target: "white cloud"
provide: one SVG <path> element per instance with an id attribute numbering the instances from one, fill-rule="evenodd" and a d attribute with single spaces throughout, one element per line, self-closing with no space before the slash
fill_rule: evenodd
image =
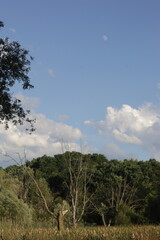
<path id="1" fill-rule="evenodd" d="M 85 120 L 84 123 L 86 125 L 93 125 L 94 127 L 94 123 L 93 120 Z"/>
<path id="2" fill-rule="evenodd" d="M 55 73 L 53 69 L 48 69 L 48 74 L 52 77 L 56 76 L 55 75 Z"/>
<path id="3" fill-rule="evenodd" d="M 41 114 L 35 114 L 32 116 L 36 118 L 36 131 L 30 135 L 23 131 L 18 127 L 10 125 L 10 127 L 8 130 L 4 130 L 4 126 L 2 124 L 0 127 L 0 149 L 11 153 L 18 152 L 23 152 L 23 149 L 26 148 L 27 156 L 29 159 L 40 156 L 45 154 L 49 155 L 53 155 L 62 152 L 62 144 L 70 146 L 70 150 L 80 150 L 79 145 L 75 141 L 82 139 L 83 135 L 79 129 L 65 124 L 59 123 L 49 119 L 45 116 Z"/>
<path id="4" fill-rule="evenodd" d="M 109 127 L 113 128 L 113 126 L 117 128 L 122 132 L 129 131 L 137 132 L 141 131 L 140 132 L 145 129 L 152 126 L 155 122 L 159 120 L 155 107 L 151 104 L 148 103 L 143 106 L 137 109 L 135 109 L 128 105 L 123 105 L 121 109 L 118 110 L 111 107 L 108 107 L 107 110 L 106 120 Z"/>
<path id="5" fill-rule="evenodd" d="M 142 106 L 136 109 L 128 105 L 123 105 L 120 109 L 116 109 L 112 107 L 107 107 L 106 111 L 106 115 L 105 119 L 100 121 L 96 123 L 92 122 L 86 122 L 90 125 L 96 127 L 101 135 L 107 135 L 109 134 L 117 140 L 124 143 L 138 145 L 142 148 L 150 152 L 151 156 L 157 158 L 155 159 L 160 160 L 160 109 L 149 103 L 147 103 Z"/>
<path id="6" fill-rule="evenodd" d="M 30 109 L 32 110 L 36 108 L 36 106 L 37 108 L 40 102 L 38 98 L 34 97 L 30 98 L 32 97 L 29 97 L 25 96 L 20 93 L 19 93 L 15 95 L 16 98 L 20 100 L 21 100 L 21 102 L 22 104 L 25 109 Z"/>
<path id="7" fill-rule="evenodd" d="M 106 41 L 108 40 L 108 36 L 106 34 L 102 36 L 102 38 L 105 42 Z"/>
<path id="8" fill-rule="evenodd" d="M 22 156 L 25 147 L 26 149 L 27 158 L 30 159 L 41 156 L 45 154 L 48 155 L 52 155 L 63 152 L 62 145 L 69 147 L 71 151 L 80 151 L 80 144 L 76 142 L 81 140 L 84 137 L 80 129 L 71 126 L 63 123 L 57 122 L 47 118 L 45 115 L 36 113 L 32 110 L 31 118 L 36 118 L 36 123 L 35 125 L 36 131 L 31 134 L 27 134 L 26 131 L 22 131 L 27 127 L 24 124 L 23 128 L 19 126 L 13 126 L 11 123 L 9 129 L 7 130 L 4 129 L 4 125 L 0 124 L 0 152 L 6 152 L 12 155 L 16 152 L 19 152 Z M 38 99 L 34 98 L 30 98 L 19 95 L 23 103 L 29 106 L 35 107 L 38 103 Z M 1 158 L 0 162 L 3 159 Z"/>
<path id="9" fill-rule="evenodd" d="M 123 133 L 117 129 L 114 129 L 112 132 L 115 138 L 120 141 L 131 144 L 138 144 L 138 145 L 142 144 L 141 140 L 134 136 L 135 135 L 130 135 L 130 136 L 126 134 L 123 132 Z"/>

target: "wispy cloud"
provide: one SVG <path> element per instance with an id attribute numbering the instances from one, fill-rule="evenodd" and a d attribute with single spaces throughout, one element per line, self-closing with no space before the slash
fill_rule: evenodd
<path id="1" fill-rule="evenodd" d="M 48 73 L 51 77 L 55 77 L 55 73 L 53 69 L 49 68 L 51 69 L 48 69 Z"/>
<path id="2" fill-rule="evenodd" d="M 16 29 L 14 28 L 9 28 L 10 32 L 15 33 L 16 33 Z"/>
<path id="3" fill-rule="evenodd" d="M 86 125 L 90 125 L 94 126 L 95 124 L 93 120 L 85 120 L 83 123 Z"/>
<path id="4" fill-rule="evenodd" d="M 105 33 L 102 37 L 103 40 L 106 41 L 108 40 L 108 37 Z"/>
<path id="5" fill-rule="evenodd" d="M 59 115 L 58 118 L 60 121 L 65 121 L 69 119 L 69 116 L 65 114 L 61 115 Z"/>

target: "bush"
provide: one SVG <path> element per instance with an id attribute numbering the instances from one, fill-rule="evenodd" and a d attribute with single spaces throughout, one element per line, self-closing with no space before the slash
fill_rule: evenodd
<path id="1" fill-rule="evenodd" d="M 1 219 L 3 218 L 7 218 L 20 221 L 20 222 L 27 223 L 32 221 L 32 210 L 28 207 L 29 206 L 22 201 L 24 200 L 18 199 L 18 197 L 13 192 L 9 191 L 3 191 L 1 192 L 0 193 L 0 215 Z"/>
<path id="2" fill-rule="evenodd" d="M 137 224 L 147 224 L 148 222 L 146 218 L 140 214 L 134 211 L 136 210 L 132 209 L 128 206 L 124 204 L 123 204 L 119 210 L 119 211 L 115 219 L 115 223 L 116 225 L 120 225 Z"/>

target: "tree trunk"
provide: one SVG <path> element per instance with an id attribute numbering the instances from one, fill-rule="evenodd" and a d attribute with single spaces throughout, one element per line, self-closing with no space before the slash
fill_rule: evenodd
<path id="1" fill-rule="evenodd" d="M 111 223 L 111 219 L 109 219 L 108 227 L 110 227 Z"/>
<path id="2" fill-rule="evenodd" d="M 104 214 L 101 215 L 103 224 L 105 227 L 107 226 L 106 223 Z"/>
<path id="3" fill-rule="evenodd" d="M 63 230 L 64 232 L 64 217 L 62 211 L 59 211 L 57 218 L 57 223 L 58 231 L 62 232 Z"/>

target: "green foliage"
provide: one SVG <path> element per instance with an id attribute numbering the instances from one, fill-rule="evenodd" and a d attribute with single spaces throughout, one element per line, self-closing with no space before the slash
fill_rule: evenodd
<path id="1" fill-rule="evenodd" d="M 54 215 L 57 220 L 58 216 L 60 213 L 61 211 L 61 213 L 64 217 L 64 224 L 66 227 L 70 227 L 72 225 L 71 220 L 71 209 L 67 201 L 62 199 L 63 198 L 57 197 L 54 202 Z"/>
<path id="2" fill-rule="evenodd" d="M 10 174 L 6 173 L 3 169 L 0 169 L 0 192 L 6 190 L 6 189 L 13 192 L 18 195 L 20 186 L 20 182 L 19 181 L 16 177 L 14 179 Z"/>
<path id="3" fill-rule="evenodd" d="M 148 201 L 145 211 L 145 216 L 149 218 L 151 223 L 159 224 L 160 222 L 160 194 L 158 190 L 158 193 L 157 193 L 150 195 L 149 199 L 148 197 Z"/>
<path id="4" fill-rule="evenodd" d="M 111 225 L 116 221 L 116 217 L 126 218 L 122 221 L 124 222 L 141 223 L 146 222 L 146 216 L 145 212 L 148 205 L 149 193 L 159 190 L 154 186 L 158 186 L 158 176 L 160 164 L 154 160 L 151 160 L 147 162 L 139 162 L 135 160 L 128 160 L 120 161 L 114 160 L 108 161 L 103 155 L 97 154 L 89 154 L 83 155 L 80 153 L 73 152 L 71 153 L 67 152 L 64 154 L 59 154 L 53 157 L 43 156 L 42 158 L 34 159 L 30 164 L 36 173 L 37 176 L 41 177 L 43 176 L 48 182 L 50 188 L 55 196 L 58 196 L 70 202 L 69 193 L 69 173 L 67 169 L 67 159 L 70 159 L 70 163 L 72 167 L 72 170 L 76 177 L 78 172 L 79 160 L 83 158 L 83 171 L 85 172 L 86 168 L 84 164 L 86 160 L 89 170 L 88 174 L 87 187 L 88 195 L 94 193 L 92 200 L 87 208 L 84 218 L 85 221 L 92 222 L 89 218 L 95 219 L 96 224 L 102 224 L 102 215 L 104 215 L 107 225 L 111 219 Z M 128 208 L 133 208 L 132 214 L 129 215 L 120 210 L 123 203 L 125 203 Z M 151 219 L 151 215 L 146 215 Z"/>
<path id="5" fill-rule="evenodd" d="M 15 177 L 13 177 L 5 171 L 2 169 L 0 169 L 0 217 L 2 218 L 6 217 L 5 218 L 17 220 L 23 222 L 30 222 L 32 219 L 32 210 L 25 204 L 23 200 L 18 198 L 20 192 L 21 184 L 19 180 Z"/>
<path id="6" fill-rule="evenodd" d="M 42 219 L 40 220 L 49 219 L 50 217 L 50 215 L 46 212 L 46 208 L 45 207 L 44 202 L 34 182 L 30 182 L 30 183 L 27 195 L 27 201 L 28 205 L 34 208 L 34 215 L 35 219 Z M 51 192 L 48 186 L 48 185 L 47 181 L 43 178 L 39 178 L 41 179 L 36 179 L 37 183 L 43 194 L 50 209 L 53 210 L 54 204 L 53 197 Z"/>
<path id="7" fill-rule="evenodd" d="M 32 211 L 22 200 L 17 198 L 16 194 L 10 191 L 1 191 L 0 194 L 0 215 L 1 219 L 4 217 L 10 219 L 16 220 L 17 221 L 26 222 L 31 222 L 32 220 Z"/>
<path id="8" fill-rule="evenodd" d="M 19 124 L 23 124 L 24 120 L 25 121 L 32 125 L 30 131 L 34 130 L 33 126 L 34 120 L 29 119 L 28 116 L 29 110 L 24 110 L 21 104 L 21 100 L 17 99 L 18 98 L 13 97 L 12 93 L 13 91 L 13 87 L 17 82 L 22 84 L 22 89 L 29 89 L 34 87 L 31 85 L 30 80 L 28 74 L 30 70 L 31 61 L 33 58 L 29 55 L 29 51 L 25 50 L 18 42 L 5 38 L 4 39 L 0 38 L 0 97 L 0 123 L 4 123 L 6 128 L 8 128 L 8 122 L 11 121 L 14 125 Z M 5 25 L 0 21 L 0 27 L 2 27 Z"/>
<path id="9" fill-rule="evenodd" d="M 125 213 L 125 212 L 120 210 L 118 213 L 118 214 L 115 219 L 115 224 L 118 225 L 126 225 L 131 224 L 131 218 L 129 214 Z"/>
<path id="10" fill-rule="evenodd" d="M 61 218 L 65 226 L 70 226 L 73 219 L 73 207 L 75 207 L 76 216 L 80 216 L 83 207 L 84 199 L 88 201 L 84 207 L 85 211 L 82 214 L 82 219 L 77 223 L 88 225 L 118 225 L 154 223 L 160 224 L 160 211 L 159 207 L 160 195 L 160 183 L 159 179 L 160 167 L 160 163 L 153 159 L 146 161 L 126 160 L 122 161 L 106 159 L 103 155 L 97 154 L 83 154 L 75 152 L 68 152 L 56 155 L 52 157 L 45 155 L 29 162 L 24 166 L 19 167 L 14 165 L 8 167 L 4 170 L 0 167 L 0 191 L 2 200 L 2 192 L 8 198 L 11 206 L 16 206 L 12 203 L 11 199 L 15 202 L 20 200 L 32 208 L 34 213 L 34 219 L 40 219 L 43 221 L 52 221 L 54 224 L 53 217 L 55 220 L 64 208 L 69 212 Z M 44 196 L 49 208 L 54 215 L 47 213 L 44 201 L 36 185 L 31 176 L 33 176 L 41 190 Z M 11 193 L 9 198 L 6 192 L 6 189 Z M 3 215 L 8 215 L 7 210 Z M 18 200 L 14 200 L 16 195 Z M 72 201 L 77 204 L 72 205 Z"/>
<path id="11" fill-rule="evenodd" d="M 120 209 L 119 210 L 119 211 L 116 216 L 115 220 L 115 224 L 117 225 L 121 225 L 138 224 L 147 224 L 148 222 L 146 218 L 144 216 L 137 212 L 136 211 L 125 204 L 122 204 Z"/>

